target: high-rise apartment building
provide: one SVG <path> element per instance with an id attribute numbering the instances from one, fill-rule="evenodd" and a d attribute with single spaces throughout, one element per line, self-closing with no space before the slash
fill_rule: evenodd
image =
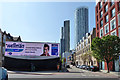
<path id="1" fill-rule="evenodd" d="M 60 49 L 61 59 L 62 57 L 62 52 L 63 54 L 65 50 L 64 49 L 64 37 L 63 39 L 64 33 L 64 27 L 61 27 L 61 34 L 60 45 Z"/>
<path id="2" fill-rule="evenodd" d="M 64 38 L 65 48 L 65 52 L 69 52 L 70 50 L 70 22 L 71 21 L 67 20 L 65 21 L 64 22 Z"/>
<path id="3" fill-rule="evenodd" d="M 60 48 L 60 51 L 62 57 L 62 53 L 69 52 L 70 50 L 70 22 L 71 21 L 67 20 L 65 21 L 64 22 L 64 27 L 61 27 L 61 33 L 60 46 L 61 50 Z"/>
<path id="4" fill-rule="evenodd" d="M 86 36 L 86 33 L 88 33 L 88 8 L 86 7 L 79 7 L 81 8 L 77 8 L 75 12 L 75 48 L 78 43 L 79 42 L 81 42 L 79 41 L 83 38 L 82 37 Z"/>
<path id="5" fill-rule="evenodd" d="M 120 1 L 118 0 L 106 0 L 102 1 L 104 0 L 98 0 L 100 1 L 96 2 L 95 12 L 96 16 L 95 14 L 96 20 L 96 36 L 102 38 L 103 36 L 110 35 L 115 35 L 119 37 L 120 37 Z M 110 70 L 120 71 L 119 68 L 120 70 L 119 65 L 120 67 L 119 63 L 119 59 L 118 61 L 115 61 L 111 62 L 109 66 L 113 66 L 109 68 L 111 69 Z M 105 62 L 101 62 L 100 64 L 100 68 L 102 69 L 106 69 L 107 71 L 107 63 Z"/>

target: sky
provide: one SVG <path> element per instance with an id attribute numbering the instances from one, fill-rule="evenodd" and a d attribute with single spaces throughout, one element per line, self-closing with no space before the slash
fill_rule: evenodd
<path id="1" fill-rule="evenodd" d="M 73 49 L 74 47 L 74 39 L 75 31 L 74 33 L 75 25 L 74 27 L 75 16 L 75 12 L 76 8 L 78 8 L 82 6 L 87 6 L 89 10 L 89 33 L 95 26 L 95 7 L 96 3 L 94 2 L 3 2 L 1 3 L 0 4 L 0 29 L 1 27 L 2 31 L 5 31 L 15 37 L 17 36 L 21 36 L 22 40 L 22 41 L 33 42 L 53 42 L 60 43 L 61 31 L 61 27 L 65 26 L 64 25 L 64 21 L 66 20 L 70 20 L 70 49 Z"/>

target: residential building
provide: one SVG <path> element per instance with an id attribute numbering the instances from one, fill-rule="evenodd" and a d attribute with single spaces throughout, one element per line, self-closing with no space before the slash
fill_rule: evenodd
<path id="1" fill-rule="evenodd" d="M 63 49 L 65 49 L 64 46 L 64 37 L 63 39 L 64 33 L 64 27 L 61 27 L 61 35 L 60 44 L 60 48 L 61 60 L 62 58 L 62 52 L 63 54 L 65 50 Z"/>
<path id="2" fill-rule="evenodd" d="M 64 22 L 64 30 L 63 28 L 64 32 L 64 37 L 63 35 L 65 47 L 63 48 L 65 48 L 65 52 L 70 52 L 70 22 L 71 21 L 67 20 L 65 21 Z"/>
<path id="3" fill-rule="evenodd" d="M 75 65 L 77 64 L 75 64 L 76 60 L 76 53 L 74 49 L 72 51 L 72 64 Z"/>
<path id="4" fill-rule="evenodd" d="M 2 65 L 2 34 L 3 34 L 0 28 L 0 68 Z"/>
<path id="5" fill-rule="evenodd" d="M 95 14 L 96 20 L 96 37 L 98 37 L 102 38 L 103 36 L 110 35 L 115 35 L 119 37 L 120 37 L 120 1 L 118 0 L 108 0 L 102 1 L 104 0 L 100 0 L 96 2 L 95 12 L 96 16 Z M 113 66 L 109 68 L 111 69 L 109 70 L 118 71 L 119 71 L 119 60 L 111 62 L 109 66 Z M 103 69 L 107 70 L 107 63 L 105 62 L 101 62 L 99 66 L 100 66 L 101 69 Z"/>
<path id="6" fill-rule="evenodd" d="M 88 33 L 89 29 L 88 31 L 88 8 L 86 7 L 79 7 L 81 8 L 77 8 L 75 11 L 75 48 L 78 43 L 82 38 L 83 37 L 87 34 L 85 33 Z"/>
<path id="7" fill-rule="evenodd" d="M 70 52 L 70 22 L 71 21 L 68 20 L 64 21 L 64 27 L 61 28 L 61 37 L 60 42 L 61 40 L 60 45 L 61 50 L 60 48 L 61 58 L 62 56 L 62 54 L 66 52 L 68 52 L 66 53 Z"/>
<path id="8" fill-rule="evenodd" d="M 90 33 L 86 33 L 86 36 L 83 37 L 82 40 L 81 39 L 79 43 L 78 41 L 78 46 L 76 48 L 76 65 L 92 65 L 97 66 L 97 60 L 92 56 L 87 57 L 87 60 L 84 60 L 82 55 L 86 54 L 90 55 L 88 54 L 91 54 L 91 50 L 90 46 L 91 48 L 92 39 L 96 37 L 96 30 L 94 27 L 93 29 Z"/>
<path id="9" fill-rule="evenodd" d="M 6 31 L 2 32 L 1 28 L 0 31 L 0 64 L 2 67 L 3 63 L 2 62 L 4 61 L 5 47 L 6 40 L 7 41 L 16 41 L 21 42 L 21 37 L 20 36 L 18 37 L 14 37 L 9 34 L 11 33 L 6 33 Z"/>

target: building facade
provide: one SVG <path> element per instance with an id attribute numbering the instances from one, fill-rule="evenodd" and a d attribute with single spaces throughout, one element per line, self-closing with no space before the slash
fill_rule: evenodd
<path id="1" fill-rule="evenodd" d="M 0 30 L 0 68 L 2 65 L 2 36 L 3 34 L 1 28 Z"/>
<path id="2" fill-rule="evenodd" d="M 62 52 L 63 54 L 65 50 L 63 49 L 65 49 L 64 46 L 64 37 L 63 39 L 64 31 L 64 27 L 61 27 L 61 35 L 60 44 L 60 48 L 61 60 L 62 58 Z"/>
<path id="3" fill-rule="evenodd" d="M 79 41 L 77 48 L 76 46 L 76 65 L 87 65 L 91 66 L 92 65 L 97 66 L 97 60 L 92 56 L 90 56 L 91 52 L 91 48 L 89 47 L 91 47 L 92 39 L 96 37 L 96 29 L 94 28 L 92 29 L 94 30 L 89 33 L 86 33 L 86 36 L 83 37 L 81 41 L 80 39 L 80 43 Z M 86 54 L 86 56 L 82 56 L 85 55 Z"/>
<path id="4" fill-rule="evenodd" d="M 65 52 L 70 52 L 70 22 L 71 21 L 67 20 L 65 21 L 64 22 L 64 30 L 63 28 L 64 32 L 64 37 L 63 35 L 65 47 L 63 48 L 65 48 Z"/>
<path id="5" fill-rule="evenodd" d="M 61 33 L 60 46 L 61 50 L 60 48 L 61 59 L 62 58 L 62 54 L 66 52 L 70 52 L 70 22 L 71 21 L 67 20 L 65 21 L 64 22 L 64 27 L 61 27 Z"/>
<path id="6" fill-rule="evenodd" d="M 2 32 L 1 28 L 0 30 L 0 66 L 4 65 L 3 64 L 2 62 L 4 61 L 4 57 L 5 49 L 5 45 L 6 41 L 17 41 L 21 42 L 21 37 L 20 36 L 18 37 L 14 37 L 9 34 L 11 33 L 6 33 L 6 31 Z"/>
<path id="7" fill-rule="evenodd" d="M 75 15 L 75 47 L 77 43 L 78 45 L 78 43 L 82 38 L 83 37 L 87 34 L 85 33 L 88 33 L 89 29 L 88 31 L 88 8 L 86 7 L 81 7 L 77 9 L 76 8 Z"/>
<path id="8" fill-rule="evenodd" d="M 76 59 L 76 53 L 74 49 L 72 51 L 72 63 L 75 67 Z"/>
<path id="9" fill-rule="evenodd" d="M 95 12 L 96 16 L 95 14 L 96 20 L 96 36 L 102 38 L 103 36 L 110 35 L 115 35 L 119 37 L 120 37 L 120 1 L 118 0 L 103 0 L 105 1 L 99 0 L 100 1 L 96 3 Z M 119 71 L 119 59 L 118 61 L 114 61 L 110 63 L 110 66 L 113 66 L 109 68 L 111 69 L 109 70 L 118 71 Z M 101 62 L 100 64 L 100 68 L 103 69 L 107 70 L 107 66 L 106 62 Z"/>

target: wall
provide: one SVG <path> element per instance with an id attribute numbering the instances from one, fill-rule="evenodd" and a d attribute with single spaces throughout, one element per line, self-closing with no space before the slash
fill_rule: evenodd
<path id="1" fill-rule="evenodd" d="M 38 60 L 40 59 L 34 60 L 26 59 L 22 59 L 7 57 L 5 55 L 4 65 L 3 66 L 9 70 L 24 71 L 30 71 L 31 69 L 31 63 L 35 66 L 35 70 L 37 71 L 48 70 L 57 70 L 57 65 L 60 59 L 58 58 L 50 59 Z"/>

